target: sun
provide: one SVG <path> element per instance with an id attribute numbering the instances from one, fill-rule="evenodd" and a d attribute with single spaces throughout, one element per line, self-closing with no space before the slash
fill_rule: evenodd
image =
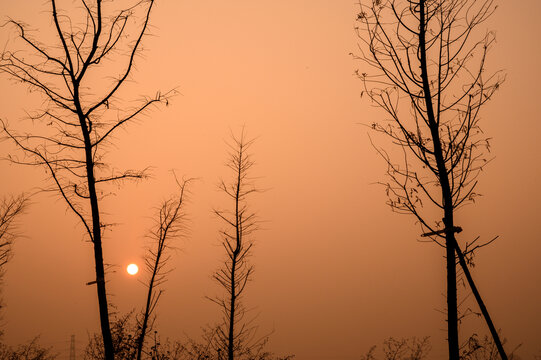
<path id="1" fill-rule="evenodd" d="M 128 274 L 133 275 L 137 274 L 139 270 L 137 265 L 132 263 L 133 264 L 129 264 L 126 269 L 128 273 Z"/>

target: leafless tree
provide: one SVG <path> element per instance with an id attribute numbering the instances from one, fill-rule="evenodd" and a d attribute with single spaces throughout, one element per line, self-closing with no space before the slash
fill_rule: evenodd
<path id="1" fill-rule="evenodd" d="M 185 213 L 183 209 L 187 192 L 187 185 L 192 180 L 188 179 L 187 180 L 177 181 L 179 188 L 179 194 L 164 201 L 158 211 L 155 227 L 150 233 L 151 244 L 147 252 L 145 259 L 145 265 L 146 269 L 149 274 L 146 304 L 140 320 L 140 328 L 137 343 L 137 360 L 141 359 L 147 333 L 152 324 L 152 316 L 160 298 L 164 290 L 159 287 L 166 281 L 166 276 L 169 271 L 166 267 L 170 256 L 169 251 L 173 248 L 171 241 L 182 234 L 187 229 L 183 225 L 185 218 Z"/>
<path id="2" fill-rule="evenodd" d="M 382 347 L 383 357 L 384 360 L 419 360 L 426 359 L 431 349 L 431 347 L 428 336 L 422 339 L 413 338 L 405 339 L 396 339 L 391 337 L 385 340 Z M 376 351 L 377 346 L 373 346 L 365 355 L 361 356 L 361 360 L 377 360 Z"/>
<path id="3" fill-rule="evenodd" d="M 137 350 L 137 321 L 135 315 L 135 311 L 130 312 L 119 316 L 112 315 L 111 324 L 111 329 L 112 339 L 115 356 L 123 360 L 131 360 L 135 359 Z M 84 350 L 83 357 L 86 360 L 106 360 L 104 349 L 102 333 L 96 333 L 89 336 L 89 341 Z"/>
<path id="4" fill-rule="evenodd" d="M 96 277 L 97 293 L 102 334 L 106 360 L 114 359 L 114 353 L 109 320 L 102 240 L 104 230 L 108 224 L 104 221 L 99 204 L 107 192 L 106 185 L 124 180 L 142 178 L 146 174 L 141 171 L 118 171 L 109 167 L 105 159 L 106 149 L 114 134 L 155 104 L 168 102 L 171 93 L 164 94 L 158 93 L 153 97 L 140 99 L 137 105 L 128 105 L 120 99 L 121 93 L 130 79 L 137 55 L 141 52 L 142 40 L 146 36 L 154 0 L 134 0 L 128 8 L 118 8 L 127 2 L 110 2 L 82 0 L 75 1 L 79 5 L 67 10 L 58 9 L 56 0 L 49 0 L 54 41 L 48 44 L 41 43 L 21 21 L 10 20 L 5 26 L 12 26 L 18 35 L 16 44 L 1 54 L 0 71 L 9 76 L 14 82 L 26 85 L 30 91 L 39 93 L 44 98 L 44 107 L 32 114 L 33 125 L 31 133 L 22 134 L 8 128 L 7 124 L 2 121 L 2 130 L 23 152 L 23 156 L 10 158 L 17 163 L 44 167 L 51 178 L 55 189 L 80 221 L 93 245 Z"/>
<path id="5" fill-rule="evenodd" d="M 232 182 L 221 181 L 219 188 L 231 202 L 231 209 L 225 210 L 214 210 L 215 214 L 223 221 L 225 227 L 221 232 L 221 243 L 226 253 L 226 257 L 222 267 L 214 273 L 213 278 L 225 291 L 225 295 L 208 298 L 222 308 L 223 321 L 216 329 L 214 345 L 219 358 L 231 360 L 239 358 L 255 346 L 258 341 L 253 342 L 255 330 L 249 321 L 245 321 L 246 310 L 241 300 L 244 291 L 253 274 L 254 268 L 249 259 L 252 252 L 253 240 L 251 236 L 257 226 L 256 214 L 249 210 L 247 202 L 249 195 L 258 191 L 253 183 L 253 179 L 249 177 L 249 172 L 254 164 L 249 150 L 254 140 L 247 140 L 244 129 L 239 137 L 232 136 L 233 141 L 229 144 L 229 158 L 227 165 L 233 175 Z"/>
<path id="6" fill-rule="evenodd" d="M 428 336 L 421 339 L 415 338 L 407 338 L 397 339 L 390 337 L 384 341 L 381 350 L 383 360 L 417 360 L 428 359 L 431 350 L 431 346 Z M 461 360 L 497 360 L 499 357 L 498 349 L 492 339 L 486 336 L 482 338 L 475 334 L 467 340 L 461 348 Z M 378 359 L 376 346 L 372 346 L 365 355 L 361 356 L 361 360 L 374 360 Z M 509 354 L 509 359 L 519 359 L 514 354 L 518 347 Z"/>
<path id="7" fill-rule="evenodd" d="M 461 349 L 461 359 L 466 360 L 497 360 L 500 356 L 498 347 L 490 336 L 479 337 L 477 334 L 473 334 L 466 342 Z M 519 359 L 519 357 L 515 354 L 516 350 L 521 346 L 519 345 L 512 350 L 508 354 L 509 359 Z M 505 338 L 502 342 L 505 343 Z"/>
<path id="8" fill-rule="evenodd" d="M 13 347 L 0 343 L 0 360 L 52 360 L 57 359 L 58 355 L 54 353 L 51 348 L 45 348 L 39 344 L 39 337 L 36 337 L 26 343 Z"/>
<path id="9" fill-rule="evenodd" d="M 486 70 L 487 53 L 494 42 L 494 34 L 490 32 L 477 37 L 476 29 L 491 16 L 495 8 L 493 0 L 368 0 L 361 3 L 357 21 L 361 55 L 356 57 L 366 66 L 357 73 L 365 85 L 361 95 L 367 95 L 373 103 L 384 110 L 390 118 L 388 122 L 371 124 L 372 129 L 389 137 L 401 150 L 402 162 L 397 162 L 383 149 L 377 149 L 387 163 L 390 181 L 385 184 L 390 206 L 397 212 L 413 214 L 421 225 L 426 236 L 446 249 L 448 342 L 450 359 L 459 360 L 456 254 L 503 358 L 507 359 L 495 329 L 472 279 L 462 251 L 454 236 L 463 229 L 455 224 L 454 216 L 459 207 L 475 200 L 478 175 L 487 161 L 486 155 L 489 150 L 489 141 L 479 128 L 480 109 L 492 96 L 504 79 L 500 72 L 489 74 Z"/>
<path id="10" fill-rule="evenodd" d="M 28 198 L 24 195 L 20 195 L 15 197 L 6 197 L 0 200 L 0 281 L 3 274 L 4 268 L 11 257 L 12 243 L 13 240 L 16 235 L 14 232 L 15 219 L 23 212 L 28 202 Z"/>
<path id="11" fill-rule="evenodd" d="M 14 232 L 16 218 L 22 214 L 28 203 L 28 198 L 24 195 L 18 195 L 20 196 L 6 197 L 0 200 L 0 286 L 3 281 L 6 265 L 12 256 L 12 243 L 17 234 Z M 2 306 L 0 298 L 0 309 Z"/>
<path id="12" fill-rule="evenodd" d="M 150 354 L 150 358 L 154 360 L 215 360 L 224 359 L 220 352 L 216 352 L 212 345 L 214 339 L 215 329 L 207 328 L 212 332 L 205 333 L 200 342 L 189 338 L 183 341 L 173 341 L 160 339 L 158 332 L 154 331 L 153 342 Z M 291 360 L 295 357 L 293 355 L 285 356 L 277 356 L 270 352 L 263 351 L 256 354 L 252 352 L 251 354 L 247 354 L 243 357 L 248 360 Z"/>

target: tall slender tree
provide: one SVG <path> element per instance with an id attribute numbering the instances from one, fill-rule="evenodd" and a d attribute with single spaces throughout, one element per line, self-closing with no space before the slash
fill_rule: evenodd
<path id="1" fill-rule="evenodd" d="M 358 18 L 361 56 L 357 56 L 366 66 L 357 73 L 363 82 L 365 94 L 390 117 L 388 122 L 371 124 L 372 129 L 387 136 L 403 150 L 402 163 L 394 161 L 386 150 L 377 149 L 387 163 L 390 181 L 385 184 L 390 206 L 398 212 L 413 214 L 422 226 L 424 235 L 445 248 L 447 280 L 447 314 L 449 359 L 459 360 L 459 353 L 456 254 L 500 351 L 502 358 L 507 359 L 498 335 L 471 276 L 462 251 L 456 240 L 456 234 L 462 230 L 455 222 L 455 213 L 463 205 L 475 199 L 478 175 L 487 161 L 485 156 L 489 150 L 489 141 L 479 128 L 480 109 L 492 96 L 504 79 L 499 72 L 492 74 L 486 72 L 486 60 L 488 51 L 494 42 L 494 34 L 490 32 L 478 36 L 477 28 L 487 20 L 496 8 L 492 0 L 368 0 L 367 4 L 361 3 Z"/>
<path id="2" fill-rule="evenodd" d="M 18 35 L 16 44 L 1 54 L 0 70 L 16 82 L 22 83 L 42 96 L 45 106 L 31 115 L 34 125 L 29 133 L 21 134 L 9 128 L 6 123 L 2 122 L 2 130 L 25 154 L 21 157 L 12 157 L 13 161 L 22 164 L 41 166 L 46 169 L 57 191 L 82 224 L 93 246 L 96 278 L 92 283 L 96 285 L 105 358 L 109 360 L 114 358 L 114 350 L 111 336 L 102 244 L 104 229 L 107 225 L 100 209 L 100 201 L 107 192 L 105 186 L 110 183 L 130 179 L 138 179 L 146 175 L 141 171 L 116 171 L 110 168 L 105 160 L 106 149 L 114 134 L 155 104 L 168 102 L 171 93 L 164 94 L 158 93 L 153 97 L 141 99 L 138 105 L 127 106 L 121 99 L 120 94 L 127 84 L 147 31 L 154 0 L 137 0 L 127 7 L 125 2 L 113 2 L 77 0 L 78 5 L 66 10 L 59 9 L 55 0 L 49 0 L 54 39 L 47 45 L 37 40 L 21 21 L 10 20 L 7 24 L 13 26 Z"/>
<path id="3" fill-rule="evenodd" d="M 242 302 L 242 295 L 253 275 L 254 267 L 249 261 L 254 240 L 251 236 L 257 226 L 256 215 L 249 210 L 247 200 L 250 195 L 258 191 L 249 175 L 250 170 L 254 164 L 249 149 L 254 140 L 247 140 L 244 129 L 239 137 L 233 137 L 232 143 L 228 145 L 230 149 L 227 167 L 231 170 L 233 177 L 231 182 L 221 181 L 219 187 L 231 202 L 231 208 L 226 210 L 214 210 L 215 214 L 223 221 L 225 227 L 221 232 L 221 243 L 226 253 L 226 257 L 222 267 L 213 274 L 213 279 L 225 290 L 225 295 L 208 298 L 221 307 L 223 317 L 222 322 L 216 329 L 215 344 L 220 358 L 224 357 L 228 360 L 235 360 L 248 353 L 257 346 L 249 343 L 254 332 L 254 328 L 244 319 L 246 310 Z"/>
<path id="4" fill-rule="evenodd" d="M 183 222 L 186 216 L 183 208 L 185 204 L 188 183 L 192 180 L 187 180 L 177 181 L 179 188 L 179 194 L 164 201 L 158 210 L 158 215 L 155 221 L 155 226 L 148 235 L 151 241 L 145 257 L 145 266 L 149 276 L 147 286 L 147 296 L 144 310 L 141 313 L 139 333 L 137 336 L 137 360 L 141 360 L 146 337 L 149 329 L 152 329 L 152 318 L 159 300 L 164 290 L 160 287 L 166 280 L 166 276 L 169 271 L 167 268 L 167 264 L 171 256 L 170 251 L 175 248 L 171 242 L 175 237 L 179 237 L 185 229 Z"/>

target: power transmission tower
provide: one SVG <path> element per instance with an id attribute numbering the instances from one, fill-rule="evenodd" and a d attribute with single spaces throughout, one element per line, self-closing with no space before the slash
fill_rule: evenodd
<path id="1" fill-rule="evenodd" d="M 70 351 L 69 360 L 76 360 L 75 349 L 75 335 L 71 335 L 70 346 Z"/>

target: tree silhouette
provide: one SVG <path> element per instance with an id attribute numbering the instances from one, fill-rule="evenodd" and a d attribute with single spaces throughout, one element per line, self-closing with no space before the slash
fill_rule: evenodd
<path id="1" fill-rule="evenodd" d="M 136 359 L 138 338 L 137 334 L 138 328 L 134 310 L 130 312 L 122 315 L 111 315 L 111 333 L 114 353 L 117 358 L 124 360 L 132 360 Z M 104 351 L 103 336 L 99 333 L 95 333 L 90 335 L 89 336 L 89 341 L 84 350 L 83 357 L 86 360 L 105 360 L 106 356 Z"/>
<path id="2" fill-rule="evenodd" d="M 386 360 L 415 360 L 430 359 L 431 346 L 428 336 L 420 339 L 414 337 L 405 339 L 396 339 L 391 337 L 383 341 L 383 345 L 380 352 L 382 357 L 378 357 L 376 353 L 377 347 L 373 345 L 365 355 L 361 356 L 361 360 L 375 360 L 379 358 Z M 496 345 L 490 337 L 479 338 L 478 334 L 473 334 L 462 347 L 460 357 L 463 360 L 497 360 L 500 356 Z M 510 359 L 516 358 L 514 352 L 518 347 L 509 354 Z"/>
<path id="3" fill-rule="evenodd" d="M 134 120 L 152 105 L 159 103 L 167 103 L 171 93 L 163 94 L 157 93 L 155 97 L 141 99 L 137 105 L 127 106 L 120 98 L 120 92 L 127 84 L 134 66 L 136 55 L 140 53 L 142 40 L 147 31 L 154 0 L 134 1 L 130 7 L 119 8 L 118 2 L 89 1 L 83 0 L 78 1 L 79 6 L 71 10 L 69 16 L 58 8 L 55 0 L 50 0 L 51 20 L 54 27 L 55 41 L 49 44 L 44 44 L 34 38 L 22 22 L 10 20 L 7 25 L 13 26 L 18 34 L 15 50 L 3 51 L 0 62 L 0 70 L 15 81 L 27 85 L 30 91 L 39 93 L 44 99 L 44 110 L 39 110 L 31 115 L 34 126 L 29 134 L 20 134 L 10 129 L 2 122 L 3 131 L 23 152 L 23 157 L 11 157 L 15 163 L 45 167 L 54 184 L 54 188 L 60 195 L 82 224 L 93 246 L 96 278 L 97 292 L 101 330 L 103 338 L 105 359 L 114 359 L 114 352 L 110 329 L 102 244 L 103 233 L 108 224 L 104 221 L 99 207 L 100 201 L 107 192 L 105 186 L 113 182 L 145 177 L 144 171 L 118 171 L 110 168 L 105 161 L 105 151 L 115 132 Z"/>
<path id="4" fill-rule="evenodd" d="M 219 187 L 231 202 L 232 208 L 227 210 L 214 210 L 215 214 L 224 222 L 225 228 L 221 232 L 222 237 L 221 242 L 226 254 L 223 266 L 213 274 L 213 278 L 225 291 L 225 296 L 217 296 L 209 299 L 221 307 L 223 319 L 222 323 L 216 328 L 213 343 L 220 359 L 232 360 L 248 353 L 260 345 L 259 341 L 252 342 L 255 329 L 249 322 L 244 320 L 246 310 L 241 301 L 243 293 L 253 274 L 254 268 L 249 261 L 254 240 L 250 236 L 256 228 L 257 223 L 255 214 L 248 209 L 247 200 L 248 196 L 258 191 L 248 173 L 254 164 L 249 149 L 254 140 L 246 140 L 244 128 L 239 138 L 232 136 L 233 140 L 229 145 L 229 158 L 227 165 L 234 177 L 231 182 L 221 181 Z"/>
<path id="5" fill-rule="evenodd" d="M 428 336 L 421 339 L 414 338 L 406 339 L 396 339 L 391 337 L 383 341 L 382 351 L 384 360 L 420 360 L 428 358 L 431 348 Z M 370 350 L 365 355 L 361 356 L 361 360 L 375 360 L 378 358 L 375 354 L 376 350 L 376 346 L 372 346 Z"/>
<path id="6" fill-rule="evenodd" d="M 23 213 L 28 203 L 28 198 L 24 195 L 18 195 L 20 196 L 5 197 L 0 200 L 0 285 L 2 285 L 5 272 L 5 267 L 12 256 L 12 247 L 13 241 L 17 234 L 14 231 L 16 218 Z M 3 306 L 0 298 L 0 308 Z M 0 336 L 2 333 L 0 330 Z"/>
<path id="7" fill-rule="evenodd" d="M 503 358 L 507 359 L 501 342 L 472 279 L 462 251 L 457 243 L 455 234 L 463 230 L 455 224 L 454 213 L 466 203 L 474 201 L 478 175 L 487 161 L 486 154 L 489 150 L 489 139 L 485 138 L 479 127 L 480 109 L 492 96 L 504 79 L 499 73 L 487 74 L 485 62 L 488 50 L 494 42 L 494 33 L 488 33 L 475 39 L 475 30 L 496 10 L 492 0 L 371 0 L 368 5 L 360 4 L 360 12 L 357 17 L 361 56 L 357 56 L 367 68 L 357 73 L 363 82 L 365 94 L 391 118 L 388 122 L 371 124 L 372 129 L 387 136 L 402 149 L 402 163 L 396 163 L 384 149 L 377 150 L 387 162 L 390 181 L 385 184 L 390 206 L 397 212 L 413 214 L 421 225 L 425 235 L 446 249 L 448 342 L 450 359 L 459 360 L 456 272 L 456 254 Z"/>
<path id="8" fill-rule="evenodd" d="M 16 218 L 22 214 L 28 202 L 28 198 L 24 195 L 20 195 L 15 197 L 6 197 L 0 200 L 0 280 L 3 275 L 4 268 L 11 257 L 12 242 L 16 235 L 14 231 L 15 222 Z"/>
<path id="9" fill-rule="evenodd" d="M 0 343 L 0 359 L 7 360 L 53 360 L 58 358 L 58 354 L 53 353 L 52 348 L 45 348 L 39 344 L 39 337 L 35 337 L 26 343 L 13 347 Z"/>
<path id="10" fill-rule="evenodd" d="M 160 298 L 164 290 L 159 288 L 166 280 L 166 276 L 168 272 L 166 266 L 170 256 L 168 252 L 174 247 L 170 244 L 172 239 L 181 235 L 184 229 L 182 225 L 185 215 L 183 208 L 187 191 L 186 187 L 191 180 L 189 179 L 177 183 L 179 187 L 179 194 L 164 201 L 158 210 L 158 214 L 155 225 L 149 235 L 152 242 L 147 252 L 145 259 L 145 266 L 149 276 L 147 287 L 147 296 L 145 308 L 141 315 L 139 334 L 137 340 L 137 360 L 141 359 L 146 336 L 148 332 L 152 327 L 152 316 Z"/>

